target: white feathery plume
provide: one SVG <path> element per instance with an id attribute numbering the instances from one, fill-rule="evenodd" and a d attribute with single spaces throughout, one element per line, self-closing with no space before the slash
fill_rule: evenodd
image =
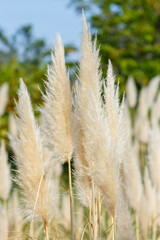
<path id="1" fill-rule="evenodd" d="M 156 99 L 156 101 L 152 104 L 151 111 L 151 119 L 152 125 L 157 125 L 159 123 L 160 117 L 160 110 L 159 112 L 160 106 L 160 94 L 159 94 Z"/>
<path id="2" fill-rule="evenodd" d="M 62 163 L 61 161 L 57 161 L 56 157 L 53 152 L 52 149 L 49 148 L 47 141 L 47 137 L 44 133 L 45 123 L 43 116 L 41 116 L 40 125 L 40 130 L 43 142 L 43 148 L 44 158 L 46 159 L 50 159 L 50 161 L 47 161 L 46 164 L 49 164 L 50 174 L 54 176 L 54 182 L 57 187 L 58 190 L 59 188 L 60 182 L 60 178 L 62 174 L 63 170 Z"/>
<path id="3" fill-rule="evenodd" d="M 68 195 L 63 195 L 62 200 L 61 215 L 61 216 L 60 220 L 62 224 L 65 228 L 66 230 L 70 230 L 70 220 L 71 222 L 70 215 L 70 200 Z"/>
<path id="4" fill-rule="evenodd" d="M 126 88 L 127 102 L 128 100 L 129 107 L 134 108 L 136 106 L 137 100 L 137 90 L 135 82 L 133 77 L 131 76 L 130 76 L 127 81 Z"/>
<path id="5" fill-rule="evenodd" d="M 8 217 L 6 211 L 5 206 L 2 206 L 0 203 L 0 239 L 4 240 L 8 240 L 9 230 Z"/>
<path id="6" fill-rule="evenodd" d="M 23 200 L 25 204 L 24 211 L 26 217 L 33 219 L 33 217 L 39 219 L 43 221 L 46 228 L 48 224 L 55 215 L 55 211 L 57 199 L 57 190 L 54 183 L 49 170 L 50 166 L 48 163 L 49 159 L 44 158 L 42 141 L 41 141 L 39 129 L 35 121 L 33 112 L 29 96 L 25 85 L 21 79 L 20 83 L 19 100 L 17 104 L 17 111 L 19 116 L 16 120 L 18 131 L 18 136 L 12 138 L 11 144 L 15 154 L 15 162 L 17 166 L 17 181 L 22 191 L 23 196 Z"/>
<path id="7" fill-rule="evenodd" d="M 19 194 L 15 191 L 14 190 L 12 197 L 9 202 L 9 206 L 8 210 L 9 214 L 9 223 L 10 227 L 12 230 L 11 234 L 15 237 L 13 238 L 18 237 L 18 238 L 22 236 L 23 232 L 22 234 L 23 224 L 23 220 L 21 214 L 19 202 L 18 195 Z"/>
<path id="8" fill-rule="evenodd" d="M 84 227 L 84 223 L 83 219 L 84 215 L 84 210 L 82 206 L 79 206 L 77 210 L 77 212 L 76 216 L 77 214 L 75 222 L 76 228 L 76 237 L 75 235 L 76 239 L 80 239 L 81 234 Z"/>
<path id="9" fill-rule="evenodd" d="M 74 148 L 74 174 L 74 180 L 75 178 L 74 184 L 76 189 L 76 193 L 78 198 L 82 205 L 89 207 L 91 203 L 92 199 L 92 180 L 90 176 L 88 171 L 90 166 L 90 162 L 87 161 L 86 156 L 84 142 L 85 144 L 85 135 L 83 130 L 82 127 L 79 116 L 80 114 L 77 107 L 76 106 L 74 113 L 74 132 L 73 136 Z M 77 96 L 78 94 L 78 88 L 77 90 Z"/>
<path id="10" fill-rule="evenodd" d="M 139 212 L 140 203 L 141 201 L 141 197 L 143 189 L 142 183 L 140 170 L 138 164 L 138 158 L 137 151 L 138 153 L 137 147 L 138 149 L 138 144 L 137 142 L 133 144 L 129 143 L 127 147 L 127 151 L 126 158 L 122 165 L 123 167 L 123 178 L 125 191 L 130 204 L 134 209 L 137 212 Z"/>
<path id="11" fill-rule="evenodd" d="M 8 130 L 10 135 L 12 136 L 16 136 L 18 131 L 17 129 L 16 122 L 14 115 L 11 113 L 9 115 L 9 125 L 8 126 L 9 130 Z"/>
<path id="12" fill-rule="evenodd" d="M 115 89 L 114 80 L 111 63 L 109 63 L 107 78 L 107 87 L 104 85 L 106 96 L 105 112 L 102 107 L 101 92 L 101 72 L 99 68 L 100 61 L 99 56 L 99 52 L 96 48 L 96 41 L 92 44 L 90 33 L 87 28 L 86 22 L 83 19 L 84 27 L 84 35 L 82 39 L 82 51 L 83 57 L 80 62 L 80 76 L 79 78 L 80 82 L 77 100 L 77 118 L 80 122 L 84 137 L 84 145 L 85 158 L 87 159 L 89 168 L 92 169 L 91 163 L 94 162 L 94 171 L 91 170 L 91 175 L 95 181 L 96 185 L 101 189 L 107 209 L 111 215 L 115 217 L 115 208 L 117 196 L 117 190 L 119 175 L 119 168 L 122 160 L 124 145 L 124 131 L 123 107 L 119 108 L 118 89 Z M 121 127 L 118 125 L 121 124 Z"/>
<path id="13" fill-rule="evenodd" d="M 143 191 L 141 199 L 140 208 L 139 216 L 140 218 L 140 222 L 142 233 L 143 239 L 146 240 L 148 239 L 147 233 L 148 231 L 148 204 L 145 193 L 143 192 L 145 191 Z"/>
<path id="14" fill-rule="evenodd" d="M 71 115 L 72 107 L 72 100 L 71 96 L 70 85 L 69 74 L 66 69 L 65 64 L 64 47 L 61 41 L 60 35 L 58 35 L 56 43 L 54 49 L 54 53 L 52 53 L 52 64 L 48 68 L 48 82 L 46 82 L 46 96 L 44 96 L 45 103 L 44 104 L 44 108 L 42 111 L 42 115 L 44 119 L 45 124 L 43 129 L 45 132 L 49 147 L 55 155 L 57 159 L 59 159 L 62 163 L 66 161 L 70 161 L 72 154 L 73 150 L 72 141 L 72 119 Z"/>
<path id="15" fill-rule="evenodd" d="M 147 119 L 147 114 L 144 116 L 137 114 L 136 119 L 135 117 L 134 133 L 135 137 L 136 135 L 137 140 L 138 140 L 143 143 L 147 143 L 149 138 L 149 131 L 150 127 L 148 117 Z"/>
<path id="16" fill-rule="evenodd" d="M 147 93 L 148 97 L 147 99 L 148 103 L 148 106 L 150 109 L 155 99 L 157 91 L 158 91 L 159 87 L 160 79 L 160 75 L 158 75 L 156 76 L 150 80 L 149 84 L 147 88 L 148 94 Z"/>
<path id="17" fill-rule="evenodd" d="M 8 83 L 4 83 L 0 88 L 0 117 L 4 114 L 8 98 L 8 87 L 9 89 Z"/>
<path id="18" fill-rule="evenodd" d="M 43 144 L 43 149 L 44 157 L 45 159 L 49 159 L 52 160 L 45 163 L 51 165 L 47 168 L 50 168 L 50 174 L 53 175 L 54 175 L 55 184 L 57 185 L 57 189 L 59 188 L 60 178 L 62 174 L 63 170 L 62 163 L 61 161 L 57 161 L 56 157 L 54 153 L 51 148 L 49 148 L 47 140 L 47 135 L 45 133 L 45 122 L 44 115 L 41 115 L 39 127 L 40 127 L 40 130 L 42 138 Z M 52 168 L 51 166 L 52 163 Z"/>
<path id="19" fill-rule="evenodd" d="M 149 142 L 148 141 L 149 133 L 149 127 L 148 112 L 149 108 L 148 101 L 148 91 L 147 87 L 143 87 L 141 90 L 139 98 L 138 107 L 135 119 L 134 129 L 134 133 L 137 139 L 142 142 L 145 143 Z"/>
<path id="20" fill-rule="evenodd" d="M 95 205 L 95 201 L 97 190 L 93 178 L 94 166 L 96 159 L 92 147 L 92 143 L 95 144 L 98 138 L 94 139 L 95 135 L 99 128 L 101 123 L 99 118 L 101 110 L 102 103 L 101 96 L 101 72 L 99 68 L 100 66 L 99 50 L 96 47 L 96 38 L 93 43 L 91 40 L 91 35 L 86 22 L 85 18 L 83 13 L 83 29 L 82 44 L 81 48 L 82 50 L 82 57 L 80 61 L 79 74 L 79 83 L 76 88 L 77 92 L 75 107 L 75 120 L 77 123 L 78 129 L 74 128 L 77 131 L 75 141 L 75 165 L 76 167 L 75 176 L 78 172 L 76 181 L 77 189 L 82 186 L 78 191 L 78 196 L 81 201 L 85 206 L 89 204 L 89 208 L 91 211 L 91 205 L 90 201 L 92 198 L 93 224 L 93 238 L 96 239 L 96 224 Z M 84 186 L 82 185 L 85 180 L 87 182 Z M 81 139 L 80 146 L 79 146 L 79 139 Z M 87 194 L 87 198 L 86 198 L 85 194 Z M 85 192 L 88 191 L 88 193 Z"/>
<path id="21" fill-rule="evenodd" d="M 71 168 L 71 160 L 73 151 L 72 134 L 72 99 L 70 85 L 69 73 L 66 69 L 65 62 L 64 47 L 61 41 L 60 35 L 58 35 L 56 43 L 54 49 L 54 53 L 52 53 L 52 64 L 48 68 L 48 82 L 46 82 L 46 94 L 44 97 L 44 107 L 42 111 L 42 115 L 44 119 L 45 124 L 43 129 L 46 135 L 46 139 L 48 144 L 49 149 L 53 152 L 54 157 L 57 161 L 61 161 L 61 163 L 68 161 L 69 185 L 70 202 L 71 224 L 71 230 L 72 238 L 74 238 L 73 219 L 73 208 L 72 191 Z"/>
<path id="22" fill-rule="evenodd" d="M 143 87 L 140 92 L 138 104 L 138 110 L 137 108 L 138 114 L 139 114 L 143 116 L 145 116 L 147 113 L 149 109 L 148 98 L 148 91 L 147 87 Z"/>
<path id="23" fill-rule="evenodd" d="M 115 75 L 114 77 L 111 61 L 109 60 L 107 75 L 107 85 L 108 86 L 104 85 L 104 90 L 105 94 L 104 99 L 105 97 L 105 103 L 104 108 L 106 116 L 106 121 L 107 121 L 111 139 L 112 154 L 114 154 L 115 159 L 115 163 L 117 166 L 118 172 L 121 163 L 124 157 L 126 140 L 126 132 L 125 134 L 126 122 L 124 112 L 124 97 L 120 106 L 119 97 L 119 86 L 115 86 Z"/>
<path id="24" fill-rule="evenodd" d="M 8 199 L 11 188 L 12 182 L 11 180 L 10 169 L 8 162 L 8 155 L 6 150 L 4 141 L 1 142 L 0 151 L 0 183 L 1 181 L 0 188 L 0 198 L 2 198 L 5 202 Z"/>
<path id="25" fill-rule="evenodd" d="M 91 128 L 90 124 L 94 124 L 93 123 L 94 118 L 89 114 L 94 114 L 95 105 L 90 106 L 90 101 L 92 105 L 90 98 L 95 98 L 96 108 L 99 109 L 102 104 L 100 98 L 101 85 L 100 82 L 101 77 L 101 73 L 99 69 L 100 63 L 99 54 L 99 50 L 96 49 L 96 40 L 92 43 L 91 39 L 91 35 L 86 22 L 85 18 L 83 13 L 83 26 L 82 47 L 81 45 L 82 53 L 82 58 L 80 61 L 79 75 L 79 79 L 80 83 L 76 85 L 76 93 L 75 110 L 74 133 L 75 155 L 74 159 L 75 167 L 75 183 L 77 191 L 78 197 L 82 203 L 87 207 L 90 203 L 92 198 L 91 194 L 92 188 L 92 181 L 90 175 L 94 168 L 94 160 L 91 152 L 90 151 L 90 145 L 86 144 L 88 140 Z M 93 138 L 91 137 L 89 141 Z"/>
<path id="26" fill-rule="evenodd" d="M 147 201 L 148 214 L 149 223 L 152 224 L 155 220 L 157 216 L 157 205 L 156 192 L 154 186 L 152 184 L 151 180 L 149 176 L 148 170 L 149 169 L 145 168 L 144 180 L 145 188 L 145 193 Z"/>
<path id="27" fill-rule="evenodd" d="M 126 125 L 126 135 L 128 136 L 128 140 L 130 144 L 132 141 L 133 130 L 132 127 L 131 117 L 128 106 L 127 102 L 125 100 L 124 105 L 124 110 Z"/>
<path id="28" fill-rule="evenodd" d="M 120 240 L 132 240 L 136 238 L 134 236 L 132 224 L 128 207 L 127 201 L 126 201 L 121 187 L 119 190 L 117 203 L 116 205 L 117 227 L 117 239 Z"/>
<path id="29" fill-rule="evenodd" d="M 149 163 L 149 167 L 151 175 L 152 181 L 155 187 L 157 192 L 160 192 L 160 175 L 159 177 L 160 169 L 160 133 L 159 126 L 153 126 L 153 127 L 150 132 L 149 143 L 148 151 Z"/>

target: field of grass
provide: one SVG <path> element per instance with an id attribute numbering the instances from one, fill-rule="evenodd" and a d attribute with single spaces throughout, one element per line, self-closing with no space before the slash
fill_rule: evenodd
<path id="1" fill-rule="evenodd" d="M 17 116 L 10 114 L 8 121 L 8 132 L 9 148 L 3 138 L 1 139 L 0 150 L 0 240 L 45 239 L 45 240 L 62 239 L 79 240 L 83 239 L 98 240 L 102 239 L 113 240 L 155 240 L 160 239 L 160 131 L 160 96 L 159 92 L 160 76 L 153 77 L 148 86 L 144 87 L 138 93 L 133 77 L 128 77 L 125 96 L 119 96 L 119 84 L 114 83 L 117 82 L 110 59 L 108 63 L 108 67 L 106 79 L 102 79 L 101 64 L 98 48 L 96 44 L 96 38 L 92 40 L 89 28 L 83 15 L 83 31 L 81 48 L 82 56 L 80 60 L 77 79 L 71 89 L 70 83 L 69 70 L 66 69 L 63 44 L 59 34 L 52 54 L 52 63 L 48 68 L 47 77 L 48 81 L 44 83 L 46 93 L 42 93 L 43 105 L 38 109 L 40 118 L 36 120 L 29 93 L 24 82 L 21 78 L 16 107 Z M 0 87 L 0 118 L 3 119 L 8 97 L 8 87 L 7 83 Z M 12 163 L 8 162 L 8 148 L 11 155 Z"/>

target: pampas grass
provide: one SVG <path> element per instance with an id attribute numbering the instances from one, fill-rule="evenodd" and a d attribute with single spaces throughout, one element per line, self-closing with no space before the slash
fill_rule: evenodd
<path id="1" fill-rule="evenodd" d="M 0 197 L 4 200 L 2 201 L 7 201 L 7 199 L 8 199 L 11 188 L 11 184 L 12 184 L 10 172 L 10 167 L 8 163 L 8 154 L 6 150 L 4 141 L 1 142 L 0 151 L 0 182 L 4 184 L 0 184 Z"/>
<path id="2" fill-rule="evenodd" d="M 131 108 L 134 108 L 136 106 L 137 100 L 137 89 L 135 83 L 135 82 L 132 76 L 130 76 L 127 81 L 126 89 L 127 99 L 128 103 Z"/>
<path id="3" fill-rule="evenodd" d="M 55 218 L 55 213 L 57 198 L 57 192 L 52 177 L 50 176 L 49 165 L 45 163 L 50 159 L 45 159 L 43 153 L 43 147 L 41 139 L 39 130 L 34 119 L 33 111 L 31 105 L 30 98 L 27 91 L 26 87 L 22 80 L 20 82 L 19 98 L 19 102 L 17 104 L 17 111 L 19 116 L 16 120 L 18 131 L 18 136 L 12 139 L 12 147 L 14 151 L 15 155 L 15 162 L 17 166 L 17 183 L 21 188 L 23 196 L 23 200 L 25 205 L 24 213 L 26 217 L 31 218 L 29 219 L 37 218 L 43 221 L 47 240 L 49 239 L 48 234 L 48 225 L 54 216 Z"/>
<path id="4" fill-rule="evenodd" d="M 12 173 L 17 184 L 13 184 L 16 189 L 11 189 L 10 167 L 8 163 L 8 154 L 5 148 L 4 140 L 0 141 L 0 229 L 1 239 L 5 240 L 14 239 L 30 239 L 36 237 L 41 240 L 45 236 L 46 240 L 55 239 L 67 240 L 71 238 L 75 240 L 83 239 L 98 240 L 108 239 L 117 240 L 155 240 L 159 238 L 160 220 L 160 182 L 159 178 L 160 166 L 160 155 L 159 151 L 160 137 L 160 117 L 159 113 L 160 95 L 158 91 L 160 76 L 151 79 L 149 85 L 142 88 L 138 95 L 133 78 L 129 77 L 127 87 L 127 99 L 119 95 L 119 83 L 115 84 L 116 80 L 111 62 L 109 59 L 106 79 L 102 79 L 101 64 L 96 38 L 92 40 L 90 30 L 83 13 L 82 56 L 79 63 L 77 78 L 73 85 L 74 92 L 71 91 L 70 86 L 69 72 L 66 68 L 65 63 L 64 47 L 58 34 L 52 56 L 52 62 L 48 69 L 45 93 L 43 96 L 44 104 L 41 108 L 40 121 L 36 121 L 32 107 L 30 97 L 23 80 L 21 80 L 16 107 L 17 116 L 9 115 L 9 134 L 13 151 L 13 158 L 16 165 L 16 171 Z M 0 117 L 5 113 L 7 94 L 1 94 L 3 106 Z M 74 174 L 74 200 L 72 194 L 71 163 L 72 157 L 74 165 L 72 169 Z M 68 163 L 68 176 L 66 172 L 66 163 Z M 69 191 L 67 176 L 68 178 L 69 175 Z"/>
<path id="5" fill-rule="evenodd" d="M 70 198 L 71 227 L 72 239 L 74 239 L 73 214 L 72 186 L 71 173 L 71 160 L 73 151 L 72 136 L 72 127 L 71 129 L 72 121 L 72 101 L 70 87 L 69 73 L 67 71 L 65 65 L 64 51 L 64 47 L 61 41 L 60 35 L 58 34 L 56 43 L 54 49 L 54 54 L 52 54 L 52 65 L 48 67 L 48 81 L 46 84 L 46 94 L 44 97 L 45 102 L 44 107 L 42 111 L 43 116 L 46 124 L 45 125 L 44 131 L 47 137 L 48 147 L 52 150 L 54 155 L 57 160 L 63 163 L 67 161 L 68 163 L 69 180 Z"/>
<path id="6" fill-rule="evenodd" d="M 115 223 L 115 211 L 117 196 L 119 177 L 119 171 L 124 151 L 124 146 L 125 142 L 124 138 L 124 129 L 123 104 L 120 108 L 118 92 L 118 87 L 115 89 L 114 79 L 111 62 L 109 62 L 107 77 L 107 87 L 104 83 L 105 103 L 103 106 L 101 95 L 102 84 L 101 77 L 100 65 L 99 50 L 96 49 L 96 39 L 93 43 L 84 18 L 83 19 L 82 56 L 80 63 L 79 76 L 80 85 L 79 83 L 79 89 L 77 90 L 76 121 L 79 121 L 79 134 L 81 134 L 81 145 L 83 145 L 82 153 L 83 151 L 84 166 L 88 171 L 87 175 L 92 177 L 92 197 L 94 197 L 95 186 L 99 187 L 103 195 L 107 210 L 112 216 Z M 96 220 L 93 214 L 93 228 L 94 234 L 93 239 L 96 239 Z M 92 209 L 94 215 L 96 206 L 92 200 Z M 114 233 L 113 239 L 115 239 L 115 231 Z M 79 161 L 80 166 L 82 162 Z M 78 145 L 77 141 L 75 141 Z"/>
<path id="7" fill-rule="evenodd" d="M 76 184 L 79 189 L 78 192 L 79 197 L 83 203 L 89 205 L 90 209 L 92 204 L 93 224 L 93 239 L 96 239 L 97 235 L 96 222 L 97 221 L 95 213 L 96 208 L 95 204 L 96 192 L 96 187 L 94 181 L 91 177 L 94 171 L 95 157 L 92 149 L 91 148 L 92 141 L 89 142 L 89 139 L 93 139 L 95 135 L 92 130 L 97 122 L 98 117 L 100 114 L 102 102 L 100 94 L 101 94 L 101 85 L 100 81 L 101 77 L 101 71 L 99 70 L 100 62 L 99 56 L 99 52 L 96 48 L 96 40 L 92 43 L 90 32 L 87 26 L 86 21 L 83 14 L 83 26 L 82 47 L 81 45 L 82 53 L 82 59 L 80 60 L 79 73 L 79 84 L 77 84 L 77 92 L 75 109 L 75 116 L 77 124 L 76 130 L 77 130 L 75 141 L 75 166 L 76 170 L 75 173 L 77 177 Z M 97 115 L 95 121 L 93 119 L 93 115 Z M 80 146 L 79 143 L 79 138 L 80 139 Z M 97 112 L 94 114 L 95 110 Z M 95 130 L 97 131 L 97 126 Z M 87 195 L 87 197 L 84 196 Z"/>
<path id="8" fill-rule="evenodd" d="M 7 103 L 8 97 L 8 89 L 9 87 L 7 83 L 4 83 L 0 88 L 0 117 L 4 114 Z"/>

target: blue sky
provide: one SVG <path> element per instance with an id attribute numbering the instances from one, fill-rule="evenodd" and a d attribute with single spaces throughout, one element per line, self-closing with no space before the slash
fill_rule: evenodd
<path id="1" fill-rule="evenodd" d="M 72 43 L 79 47 L 80 47 L 80 42 L 82 29 L 82 25 L 81 14 L 79 14 L 75 11 L 73 6 L 69 8 L 67 6 L 69 0 L 0 0 L 0 27 L 4 30 L 7 35 L 11 35 L 13 33 L 21 26 L 27 24 L 33 24 L 33 32 L 36 38 L 45 38 L 50 46 L 52 47 L 55 40 L 56 34 L 58 32 L 60 33 L 64 43 Z"/>

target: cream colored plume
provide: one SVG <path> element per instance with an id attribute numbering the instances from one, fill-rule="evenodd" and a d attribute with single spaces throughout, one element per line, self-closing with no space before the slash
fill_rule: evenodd
<path id="1" fill-rule="evenodd" d="M 85 217 L 84 214 L 84 210 L 82 206 L 79 206 L 77 210 L 76 215 L 77 215 L 75 221 L 76 234 L 75 238 L 77 239 L 81 239 L 80 238 L 82 234 L 82 232 L 84 228 L 84 223 L 83 218 Z"/>
<path id="2" fill-rule="evenodd" d="M 142 235 L 144 240 L 148 240 L 147 231 L 148 233 L 148 219 L 149 221 L 148 216 L 148 204 L 145 193 L 143 192 L 142 194 L 140 206 L 140 213 L 139 211 L 140 222 L 142 233 Z"/>
<path id="3" fill-rule="evenodd" d="M 18 136 L 13 138 L 11 142 L 15 155 L 15 162 L 17 166 L 17 181 L 22 191 L 24 204 L 24 210 L 25 216 L 31 218 L 36 217 L 43 221 L 47 224 L 55 215 L 55 211 L 57 199 L 57 190 L 55 186 L 54 182 L 52 178 L 50 169 L 54 164 L 47 164 L 51 159 L 46 159 L 44 155 L 42 141 L 40 137 L 40 132 L 35 121 L 33 112 L 29 96 L 25 85 L 21 79 L 20 83 L 19 98 L 17 105 L 17 111 L 19 116 L 16 120 L 18 131 Z"/>
<path id="4" fill-rule="evenodd" d="M 142 183 L 140 169 L 138 163 L 138 143 L 134 143 L 134 145 L 130 142 L 127 147 L 126 159 L 123 161 L 122 168 L 123 175 L 124 187 L 126 194 L 130 204 L 136 212 L 139 212 L 140 205 L 143 188 Z"/>
<path id="5" fill-rule="evenodd" d="M 80 60 L 79 81 L 80 81 L 79 88 L 77 91 L 76 111 L 76 118 L 80 121 L 79 125 L 82 132 L 79 131 L 80 135 L 83 131 L 83 144 L 85 156 L 85 160 L 87 161 L 88 169 L 88 175 L 90 174 L 93 178 L 97 186 L 101 189 L 107 209 L 112 216 L 115 216 L 115 208 L 117 197 L 117 190 L 119 175 L 119 168 L 122 160 L 124 142 L 124 135 L 123 128 L 124 124 L 123 117 L 123 110 L 119 107 L 118 92 L 118 87 L 115 91 L 114 79 L 112 72 L 112 67 L 110 61 L 109 64 L 107 79 L 107 87 L 105 86 L 106 99 L 105 97 L 106 104 L 103 109 L 101 95 L 101 87 L 102 83 L 101 78 L 99 52 L 96 48 L 96 39 L 92 44 L 91 36 L 84 18 L 83 19 L 84 27 L 82 41 L 82 59 Z M 119 125 L 121 122 L 121 128 Z"/>
<path id="6" fill-rule="evenodd" d="M 143 116 L 137 113 L 137 115 L 135 119 L 134 134 L 136 136 L 137 140 L 138 140 L 143 143 L 147 143 L 149 139 L 150 124 L 149 123 L 148 117 L 147 113 L 145 116 Z"/>
<path id="7" fill-rule="evenodd" d="M 63 195 L 62 200 L 61 215 L 60 221 L 64 227 L 65 229 L 69 231 L 70 229 L 70 200 L 68 195 Z"/>
<path id="8" fill-rule="evenodd" d="M 156 99 L 156 101 L 152 104 L 151 111 L 151 119 L 152 125 L 157 125 L 159 123 L 160 117 L 160 110 L 159 112 L 160 106 L 160 94 L 159 94 Z"/>
<path id="9" fill-rule="evenodd" d="M 120 240 L 133 240 L 135 239 L 133 230 L 132 223 L 129 210 L 128 207 L 127 201 L 125 199 L 122 188 L 120 187 L 119 189 L 117 202 L 116 207 L 116 211 L 117 221 L 116 219 L 117 225 L 117 239 Z"/>
<path id="10" fill-rule="evenodd" d="M 8 155 L 6 150 L 4 141 L 1 142 L 0 151 L 0 183 L 1 181 L 0 188 L 0 196 L 5 202 L 8 199 L 11 188 L 11 184 L 12 184 L 10 172 L 10 167 L 8 163 Z"/>
<path id="11" fill-rule="evenodd" d="M 4 114 L 8 98 L 8 85 L 9 84 L 5 83 L 0 87 L 0 117 Z"/>
<path id="12" fill-rule="evenodd" d="M 11 112 L 9 115 L 9 122 L 8 126 L 9 130 L 9 134 L 12 136 L 16 136 L 18 131 L 17 129 L 15 117 Z"/>
<path id="13" fill-rule="evenodd" d="M 132 76 L 130 76 L 127 81 L 126 89 L 127 101 L 128 101 L 129 107 L 134 108 L 136 106 L 137 100 L 137 90 L 135 82 Z"/>
<path id="14" fill-rule="evenodd" d="M 145 193 L 148 205 L 147 210 L 148 208 L 148 219 L 150 224 L 152 224 L 155 220 L 157 216 L 157 205 L 156 192 L 154 186 L 153 186 L 149 175 L 148 170 L 146 167 L 145 170 L 144 180 L 145 188 Z"/>
<path id="15" fill-rule="evenodd" d="M 124 157 L 125 153 L 125 142 L 126 144 L 125 135 L 125 122 L 123 110 L 123 102 L 120 107 L 118 92 L 118 87 L 116 88 L 114 83 L 115 79 L 113 73 L 111 62 L 109 61 L 107 76 L 107 85 L 108 86 L 104 85 L 105 97 L 105 102 L 103 114 L 99 113 L 98 118 L 99 125 L 93 127 L 94 131 L 97 127 L 97 133 L 99 142 L 95 143 L 97 145 L 93 147 L 95 151 L 94 155 L 97 160 L 95 163 L 95 180 L 96 184 L 100 187 L 101 191 L 104 196 L 104 201 L 108 210 L 111 215 L 115 217 L 115 208 L 118 194 L 120 167 Z"/>
<path id="16" fill-rule="evenodd" d="M 157 91 L 158 91 L 159 87 L 160 79 L 160 75 L 158 75 L 156 76 L 150 80 L 149 84 L 147 88 L 148 90 L 148 95 L 147 93 L 148 97 L 147 100 L 149 108 L 151 108 L 152 105 L 155 99 Z"/>
<path id="17" fill-rule="evenodd" d="M 147 87 L 143 87 L 141 90 L 139 98 L 138 106 L 136 115 L 135 120 L 134 129 L 134 133 L 137 139 L 142 142 L 147 144 L 149 135 L 149 130 L 150 126 L 149 125 L 148 112 L 149 108 L 148 99 L 148 91 Z"/>
<path id="18" fill-rule="evenodd" d="M 9 230 L 8 218 L 7 213 L 4 205 L 3 207 L 0 203 L 0 239 L 4 240 L 8 240 Z"/>
<path id="19" fill-rule="evenodd" d="M 74 158 L 74 177 L 75 179 L 74 184 L 76 189 L 76 193 L 78 198 L 81 203 L 82 204 L 87 207 L 91 204 L 92 198 L 92 180 L 88 172 L 90 167 L 86 157 L 84 142 L 85 144 L 85 136 L 81 125 L 80 120 L 78 117 L 78 113 L 79 114 L 75 108 L 74 130 L 74 137 L 73 135 L 74 143 L 74 153 L 75 151 Z"/>
<path id="20" fill-rule="evenodd" d="M 83 26 L 82 47 L 81 45 L 82 53 L 82 57 L 80 61 L 79 74 L 79 83 L 76 84 L 75 110 L 74 113 L 74 144 L 75 152 L 74 156 L 75 174 L 75 182 L 77 193 L 79 199 L 83 205 L 88 206 L 91 204 L 92 194 L 91 196 L 92 187 L 92 183 L 91 174 L 94 170 L 94 161 L 93 154 L 91 149 L 91 141 L 93 141 L 92 128 L 93 123 L 94 119 L 93 115 L 96 107 L 97 111 L 99 111 L 102 104 L 100 98 L 100 93 L 101 85 L 100 81 L 101 77 L 101 73 L 99 70 L 100 59 L 99 58 L 99 52 L 96 48 L 96 39 L 92 44 L 90 32 L 88 29 L 84 15 L 83 16 Z M 90 98 L 94 99 L 94 103 Z M 94 106 L 95 102 L 96 106 Z"/>
<path id="21" fill-rule="evenodd" d="M 112 155 L 113 153 L 115 159 L 114 162 L 115 166 L 119 172 L 119 168 L 122 161 L 124 157 L 126 140 L 126 132 L 125 134 L 126 122 L 124 112 L 124 98 L 120 106 L 119 97 L 119 86 L 115 86 L 115 75 L 114 77 L 111 61 L 109 60 L 107 75 L 107 79 L 106 86 L 104 83 L 104 88 L 105 96 L 104 94 L 105 102 L 104 109 L 106 118 L 106 122 L 108 123 L 109 132 L 110 132 L 111 141 Z"/>
<path id="22" fill-rule="evenodd" d="M 145 116 L 149 109 L 148 98 L 148 91 L 147 87 L 143 87 L 140 92 L 138 104 L 138 110 L 137 108 L 138 114 L 142 114 L 140 115 Z"/>
<path id="23" fill-rule="evenodd" d="M 125 99 L 124 106 L 124 115 L 126 123 L 126 133 L 127 133 L 126 135 L 128 136 L 128 140 L 131 144 L 132 139 L 133 131 L 131 119 L 131 116 L 128 105 Z"/>
<path id="24" fill-rule="evenodd" d="M 11 231 L 10 235 L 14 238 L 22 239 L 23 234 L 22 229 L 23 231 L 23 220 L 21 214 L 20 206 L 18 197 L 18 193 L 14 190 L 12 197 L 9 202 L 8 212 L 9 216 L 9 223 Z"/>
<path id="25" fill-rule="evenodd" d="M 64 47 L 62 43 L 59 35 L 58 34 L 56 43 L 54 49 L 54 53 L 52 53 L 52 64 L 48 68 L 48 82 L 46 82 L 46 96 L 44 96 L 45 103 L 42 112 L 43 117 L 45 122 L 43 130 L 45 132 L 48 146 L 54 153 L 54 157 L 62 162 L 64 162 L 71 159 L 72 154 L 73 150 L 72 141 L 72 119 L 71 115 L 72 109 L 72 102 L 70 86 L 69 74 L 66 69 L 65 64 Z"/>
<path id="26" fill-rule="evenodd" d="M 160 131 L 159 126 L 153 126 L 152 130 L 150 131 L 149 144 L 148 151 L 149 163 L 149 167 L 151 175 L 152 180 L 157 192 L 160 192 L 160 175 L 159 177 L 160 171 Z"/>

